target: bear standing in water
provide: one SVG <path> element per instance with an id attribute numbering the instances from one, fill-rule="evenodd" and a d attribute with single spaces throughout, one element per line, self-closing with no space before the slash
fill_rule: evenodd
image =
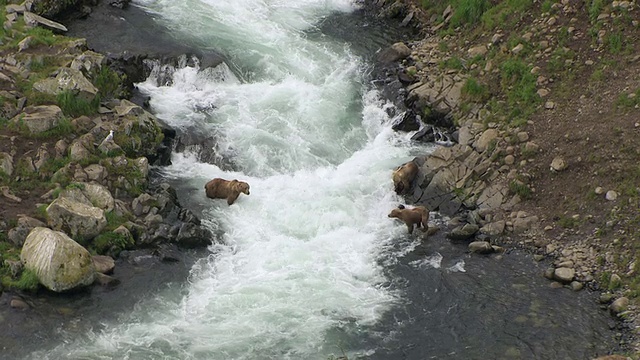
<path id="1" fill-rule="evenodd" d="M 411 209 L 405 208 L 402 204 L 398 208 L 394 209 L 389 213 L 388 218 L 397 218 L 403 221 L 406 225 L 408 229 L 409 234 L 413 234 L 414 227 L 416 224 L 419 229 L 420 227 L 423 232 L 427 232 L 428 230 L 429 211 L 425 207 L 421 206 L 417 206 Z"/>
<path id="2" fill-rule="evenodd" d="M 220 178 L 215 178 L 206 183 L 204 187 L 207 197 L 213 199 L 227 199 L 228 205 L 232 205 L 241 193 L 248 195 L 250 194 L 250 188 L 248 183 L 234 179 L 230 181 Z"/>

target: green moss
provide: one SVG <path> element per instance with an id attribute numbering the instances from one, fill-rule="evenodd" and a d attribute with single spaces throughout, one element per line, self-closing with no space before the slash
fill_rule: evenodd
<path id="1" fill-rule="evenodd" d="M 509 189 L 511 193 L 519 196 L 520 198 L 525 199 L 531 199 L 533 194 L 531 189 L 525 184 L 521 182 L 517 181 L 514 180 L 509 183 Z"/>

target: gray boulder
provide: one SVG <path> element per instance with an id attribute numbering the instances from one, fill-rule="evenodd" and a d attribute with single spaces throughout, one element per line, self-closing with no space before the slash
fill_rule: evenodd
<path id="1" fill-rule="evenodd" d="M 447 233 L 447 238 L 454 240 L 465 240 L 470 238 L 474 236 L 478 232 L 479 228 L 477 225 L 466 223 L 468 224 L 454 228 L 448 235 Z"/>
<path id="2" fill-rule="evenodd" d="M 17 124 L 23 123 L 32 134 L 38 134 L 55 128 L 59 123 L 63 115 L 62 111 L 57 105 L 40 105 L 38 106 L 30 106 L 25 108 L 23 112 L 15 116 L 11 121 Z"/>
<path id="3" fill-rule="evenodd" d="M 13 157 L 9 154 L 4 152 L 0 152 L 0 173 L 3 173 L 9 176 L 11 176 L 13 173 L 14 168 L 13 163 Z"/>
<path id="4" fill-rule="evenodd" d="M 490 243 L 485 241 L 474 241 L 476 242 L 471 242 L 468 247 L 470 252 L 482 254 L 488 254 L 494 252 L 494 250 Z"/>
<path id="5" fill-rule="evenodd" d="M 17 247 L 21 247 L 24 243 L 28 235 L 34 228 L 39 227 L 45 227 L 46 225 L 42 222 L 36 219 L 30 217 L 24 216 L 19 217 L 17 222 L 17 226 L 8 231 L 8 238 L 11 243 Z"/>
<path id="6" fill-rule="evenodd" d="M 42 285 L 55 292 L 61 292 L 89 285 L 94 282 L 96 273 L 90 253 L 84 248 L 70 238 L 66 234 L 42 227 L 38 227 L 32 230 L 28 236 L 21 252 L 21 259 L 26 268 L 33 271 Z"/>
<path id="7" fill-rule="evenodd" d="M 33 86 L 34 89 L 40 92 L 47 94 L 56 95 L 66 91 L 70 92 L 87 101 L 93 100 L 98 93 L 98 89 L 88 80 L 86 78 L 80 70 L 79 70 L 64 67 L 59 69 L 58 73 L 55 78 L 49 78 L 38 81 Z"/>
<path id="8" fill-rule="evenodd" d="M 83 241 L 89 240 L 100 234 L 107 224 L 107 221 L 103 210 L 97 207 L 91 206 L 62 197 L 55 200 L 48 206 L 46 210 L 49 220 L 49 225 L 57 229 L 63 229 L 76 239 Z"/>

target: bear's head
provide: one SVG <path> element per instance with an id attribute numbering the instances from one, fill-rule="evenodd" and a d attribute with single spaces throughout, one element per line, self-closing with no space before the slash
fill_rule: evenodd
<path id="1" fill-rule="evenodd" d="M 250 194 L 250 187 L 248 183 L 236 180 L 234 180 L 234 187 L 236 190 L 245 194 L 248 195 Z"/>
<path id="2" fill-rule="evenodd" d="M 404 210 L 404 206 L 403 209 L 402 209 L 397 208 L 392 210 L 388 215 L 389 218 L 398 218 L 401 216 L 402 212 L 402 210 Z"/>

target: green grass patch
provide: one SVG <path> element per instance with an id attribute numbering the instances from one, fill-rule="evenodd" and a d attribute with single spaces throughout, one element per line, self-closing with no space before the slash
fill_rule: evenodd
<path id="1" fill-rule="evenodd" d="M 442 69 L 446 69 L 461 70 L 465 67 L 461 59 L 457 57 L 452 57 L 439 62 L 439 67 Z"/>
<path id="2" fill-rule="evenodd" d="M 37 290 L 40 284 L 38 279 L 36 273 L 29 269 L 24 269 L 19 279 L 14 281 L 14 280 L 9 281 L 7 285 L 12 288 L 20 289 L 20 290 L 33 292 Z"/>
<path id="3" fill-rule="evenodd" d="M 123 250 L 130 248 L 134 245 L 133 239 L 128 238 L 120 234 L 112 232 L 106 232 L 97 236 L 93 241 L 91 247 L 99 254 L 106 254 L 108 253 L 116 256 Z"/>
<path id="4" fill-rule="evenodd" d="M 482 14 L 481 19 L 483 26 L 487 29 L 492 30 L 499 26 L 503 28 L 513 28 L 524 16 L 533 4 L 533 0 L 506 0 L 499 2 L 490 8 L 486 8 L 484 13 Z"/>
<path id="5" fill-rule="evenodd" d="M 562 216 L 557 221 L 558 225 L 564 228 L 570 229 L 576 227 L 578 224 L 578 219 L 576 219 L 572 217 Z"/>
<path id="6" fill-rule="evenodd" d="M 32 40 L 31 45 L 39 45 L 41 44 L 49 46 L 53 45 L 60 42 L 64 40 L 64 36 L 59 36 L 55 34 L 50 30 L 43 27 L 38 26 L 27 30 L 26 36 L 31 36 Z"/>
<path id="7" fill-rule="evenodd" d="M 597 21 L 597 17 L 601 14 L 604 9 L 605 5 L 605 0 L 586 0 L 586 2 L 588 10 L 589 18 L 592 24 L 593 24 Z"/>
<path id="8" fill-rule="evenodd" d="M 616 106 L 620 108 L 630 108 L 640 106 L 640 88 L 637 88 L 634 92 L 630 93 L 624 93 L 619 95 L 616 101 Z"/>
<path id="9" fill-rule="evenodd" d="M 114 230 L 125 223 L 130 220 L 126 217 L 117 215 L 115 211 L 105 212 L 106 221 L 107 219 L 107 224 L 105 228 L 106 231 L 112 231 Z"/>
<path id="10" fill-rule="evenodd" d="M 461 90 L 463 98 L 479 103 L 484 102 L 488 100 L 490 95 L 489 92 L 488 87 L 482 84 L 474 78 L 468 78 Z"/>
<path id="11" fill-rule="evenodd" d="M 449 24 L 454 28 L 462 26 L 470 27 L 478 23 L 485 12 L 491 7 L 491 3 L 487 0 L 458 0 L 454 7 L 454 11 Z"/>
<path id="12" fill-rule="evenodd" d="M 542 3 L 541 7 L 541 11 L 544 13 L 549 13 L 551 12 L 554 1 L 550 0 L 546 0 Z"/>
<path id="13" fill-rule="evenodd" d="M 58 94 L 56 98 L 56 101 L 58 105 L 62 110 L 64 114 L 74 117 L 78 117 L 84 115 L 92 115 L 97 113 L 100 102 L 100 97 L 96 96 L 93 100 L 89 101 L 80 97 L 69 91 L 65 91 Z"/>
<path id="14" fill-rule="evenodd" d="M 112 98 L 116 98 L 125 96 L 124 83 L 127 75 L 121 75 L 106 66 L 102 66 L 99 71 L 95 74 L 93 83 L 98 88 L 101 99 L 107 100 Z"/>
<path id="15" fill-rule="evenodd" d="M 43 72 L 48 74 L 52 72 L 59 66 L 56 57 L 52 56 L 40 56 L 42 57 L 37 57 L 32 60 L 29 66 L 30 70 L 34 72 Z"/>
<path id="16" fill-rule="evenodd" d="M 509 189 L 511 193 L 517 195 L 522 199 L 531 199 L 533 194 L 531 188 L 530 188 L 525 184 L 519 181 L 512 180 L 509 184 Z"/>
<path id="17" fill-rule="evenodd" d="M 500 82 L 503 93 L 506 94 L 508 108 L 502 108 L 501 110 L 505 111 L 508 117 L 511 118 L 511 123 L 518 122 L 522 122 L 526 123 L 526 119 L 535 112 L 536 106 L 540 103 L 541 99 L 537 94 L 536 81 L 536 75 L 532 74 L 530 66 L 519 60 L 510 59 L 505 61 L 501 66 L 500 71 Z"/>
<path id="18" fill-rule="evenodd" d="M 607 34 L 605 37 L 605 42 L 611 54 L 620 54 L 624 48 L 625 42 L 622 33 L 618 31 Z"/>

